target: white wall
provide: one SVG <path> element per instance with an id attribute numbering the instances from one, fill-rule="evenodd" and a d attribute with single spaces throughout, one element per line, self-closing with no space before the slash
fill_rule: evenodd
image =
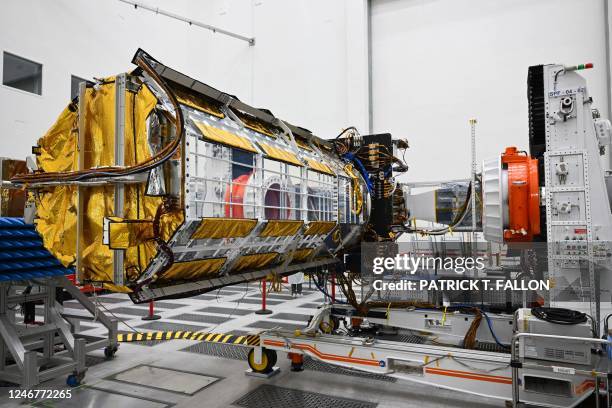
<path id="1" fill-rule="evenodd" d="M 372 0 L 373 127 L 376 132 L 391 131 L 395 137 L 407 137 L 412 145 L 406 157 L 411 168 L 405 180 L 420 181 L 467 177 L 469 173 L 470 151 L 468 118 L 477 117 L 477 155 L 479 160 L 499 154 L 505 146 L 513 145 L 528 148 L 528 120 L 526 92 L 527 69 L 531 65 L 551 63 L 574 64 L 593 62 L 596 68 L 582 73 L 587 79 L 590 93 L 603 114 L 607 112 L 603 1 L 594 0 Z"/>
<path id="2" fill-rule="evenodd" d="M 4 0 L 0 7 L 0 49 L 43 64 L 43 84 L 42 97 L 0 85 L 0 156 L 22 158 L 30 153 L 30 148 L 49 127 L 70 99 L 70 74 L 86 78 L 107 76 L 132 69 L 131 58 L 139 46 L 161 61 L 182 72 L 229 93 L 254 106 L 268 108 L 278 117 L 307 128 L 323 137 L 334 137 L 341 128 L 353 123 L 367 130 L 367 100 L 366 13 L 365 0 L 345 0 L 330 2 L 323 0 L 211 0 L 206 2 L 194 0 L 141 0 L 147 4 L 249 36 L 256 37 L 256 45 L 250 48 L 247 43 L 132 7 L 116 0 Z M 355 65 L 351 75 L 346 74 L 348 65 Z"/>

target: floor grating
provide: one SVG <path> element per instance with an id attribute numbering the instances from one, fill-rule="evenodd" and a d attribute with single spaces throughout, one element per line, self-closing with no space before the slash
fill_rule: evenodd
<path id="1" fill-rule="evenodd" d="M 323 304 L 321 303 L 309 302 L 311 303 L 306 303 L 299 306 L 299 307 L 306 308 L 317 308 Z"/>
<path id="2" fill-rule="evenodd" d="M 417 344 L 424 344 L 428 338 L 413 334 L 381 334 L 376 337 L 383 340 L 394 341 L 406 343 Z"/>
<path id="3" fill-rule="evenodd" d="M 245 298 L 240 300 L 240 303 L 235 300 L 231 301 L 231 303 L 252 304 L 261 304 L 261 300 L 259 299 L 249 298 Z M 274 306 L 283 303 L 283 301 L 277 300 L 267 300 L 266 302 L 268 306 Z"/>
<path id="4" fill-rule="evenodd" d="M 137 316 L 145 316 L 147 313 L 145 309 L 130 307 L 117 307 L 119 308 L 114 308 L 109 310 L 114 314 L 119 314 Z"/>
<path id="5" fill-rule="evenodd" d="M 194 331 L 203 331 L 208 329 L 206 326 L 192 325 L 180 323 L 168 322 L 156 321 L 152 321 L 138 326 L 135 328 L 142 329 L 152 330 L 159 331 Z"/>
<path id="6" fill-rule="evenodd" d="M 309 370 L 356 377 L 395 383 L 398 379 L 383 375 L 369 373 L 348 368 L 341 367 L 326 363 L 320 361 L 309 357 L 304 358 L 303 369 Z"/>
<path id="7" fill-rule="evenodd" d="M 307 322 L 310 318 L 310 317 L 311 316 L 302 314 L 286 313 L 282 312 L 284 313 L 279 313 L 267 316 L 271 319 L 287 320 L 300 322 L 301 321 Z"/>
<path id="8" fill-rule="evenodd" d="M 206 315 L 190 313 L 185 313 L 174 316 L 170 316 L 168 319 L 179 320 L 191 321 L 203 323 L 220 324 L 231 320 L 233 319 L 224 316 Z"/>
<path id="9" fill-rule="evenodd" d="M 223 314 L 228 316 L 231 315 L 242 316 L 250 314 L 254 312 L 254 310 L 249 310 L 234 308 L 229 308 L 210 306 L 205 308 L 196 310 L 199 312 Z"/>
<path id="10" fill-rule="evenodd" d="M 231 344 L 200 342 L 179 350 L 181 351 L 202 354 L 229 359 L 246 361 L 250 348 Z"/>
<path id="11" fill-rule="evenodd" d="M 238 291 L 227 290 L 223 290 L 219 291 L 213 291 L 209 293 L 215 296 L 232 296 L 241 294 L 245 294 L 245 291 Z"/>
<path id="12" fill-rule="evenodd" d="M 374 408 L 378 404 L 369 402 L 350 399 L 293 389 L 268 384 L 264 384 L 246 394 L 233 403 L 235 405 L 247 408 L 285 408 L 289 407 L 312 408 L 332 407 L 337 408 Z"/>
<path id="13" fill-rule="evenodd" d="M 269 293 L 266 295 L 267 299 L 284 300 L 290 300 L 295 298 L 290 294 L 279 294 Z M 263 295 L 259 294 L 255 294 L 253 295 L 249 295 L 248 297 L 250 298 L 261 299 Z"/>
<path id="14" fill-rule="evenodd" d="M 193 297 L 193 299 L 206 300 L 213 300 L 217 298 L 217 296 L 210 294 L 206 293 L 208 294 L 203 294 L 196 296 Z"/>
<path id="15" fill-rule="evenodd" d="M 175 309 L 189 306 L 185 304 L 166 302 L 161 301 L 159 302 L 154 302 L 154 309 L 160 308 L 161 309 Z M 148 308 L 150 306 L 147 304 L 140 304 L 138 305 L 134 305 L 134 307 L 144 307 Z"/>
<path id="16" fill-rule="evenodd" d="M 130 301 L 129 297 L 121 298 L 105 296 L 97 296 L 96 299 L 101 302 L 104 303 L 119 303 L 123 302 Z M 94 297 L 89 298 L 93 301 L 94 301 Z"/>
<path id="17" fill-rule="evenodd" d="M 476 349 L 481 351 L 485 351 L 503 353 L 509 353 L 509 347 L 507 348 L 494 343 L 478 342 L 476 346 Z"/>
<path id="18" fill-rule="evenodd" d="M 250 328 L 267 329 L 271 329 L 275 328 L 280 327 L 284 329 L 289 330 L 303 329 L 307 324 L 294 324 L 286 322 L 279 322 L 268 320 L 266 321 L 257 321 L 245 326 Z"/>

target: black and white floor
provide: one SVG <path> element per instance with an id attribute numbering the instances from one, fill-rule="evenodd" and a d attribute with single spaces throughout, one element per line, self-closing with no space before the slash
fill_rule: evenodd
<path id="1" fill-rule="evenodd" d="M 323 408 L 458 407 L 480 408 L 503 407 L 503 402 L 471 396 L 369 374 L 341 369 L 313 360 L 306 359 L 303 372 L 290 372 L 288 359 L 279 353 L 278 365 L 281 369 L 281 373 L 269 379 L 246 376 L 246 349 L 239 346 L 184 340 L 170 340 L 133 343 L 123 343 L 113 360 L 105 361 L 102 350 L 91 353 L 88 359 L 89 368 L 83 385 L 72 389 L 71 399 L 47 399 L 34 402 L 31 406 L 45 407 L 90 408 L 104 407 L 121 408 L 205 407 L 284 408 Z M 114 294 L 99 296 L 99 302 L 120 320 L 120 331 L 181 330 L 243 334 L 253 331 L 281 326 L 288 328 L 303 327 L 314 310 L 323 300 L 321 293 L 305 284 L 303 296 L 294 298 L 285 289 L 280 293 L 269 293 L 267 305 L 274 312 L 266 316 L 253 313 L 261 307 L 261 294 L 258 286 L 242 284 L 195 297 L 156 302 L 155 313 L 161 316 L 161 320 L 147 321 L 140 319 L 148 313 L 148 305 L 134 305 L 125 294 Z M 24 402 L 10 399 L 7 386 L 0 389 L 0 407 L 19 407 L 28 406 Z M 103 334 L 104 330 L 94 322 L 86 322 L 80 326 L 84 334 Z M 79 304 L 69 301 L 64 304 L 67 313 L 74 314 L 84 313 Z M 41 388 L 67 388 L 63 377 L 44 384 Z"/>

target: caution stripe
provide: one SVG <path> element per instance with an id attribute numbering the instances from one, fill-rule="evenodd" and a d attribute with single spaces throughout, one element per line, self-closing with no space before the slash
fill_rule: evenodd
<path id="1" fill-rule="evenodd" d="M 209 342 L 250 346 L 258 346 L 260 340 L 258 335 L 235 335 L 223 333 L 208 333 L 188 331 L 169 331 L 161 332 L 127 333 L 117 335 L 117 342 L 134 342 L 160 340 L 175 340 L 179 339 L 186 340 L 193 340 Z"/>

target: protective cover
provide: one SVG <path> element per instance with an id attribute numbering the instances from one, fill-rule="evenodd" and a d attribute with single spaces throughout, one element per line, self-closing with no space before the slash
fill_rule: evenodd
<path id="1" fill-rule="evenodd" d="M 76 185 L 61 185 L 36 191 L 37 214 L 36 227 L 43 239 L 45 247 L 66 266 L 74 265 L 76 256 Z M 82 255 L 83 281 L 112 283 L 113 279 L 112 249 L 101 240 L 104 218 L 114 215 L 114 185 L 80 187 L 84 198 L 83 251 Z M 107 78 L 94 87 L 86 89 L 85 100 L 84 160 L 83 167 L 88 168 L 114 165 L 115 93 L 115 78 Z M 39 169 L 45 172 L 57 172 L 74 171 L 78 170 L 78 105 L 73 102 L 65 109 L 51 128 L 38 142 L 40 152 L 37 158 Z M 151 157 L 151 151 L 148 145 L 146 120 L 157 103 L 157 99 L 144 83 L 136 93 L 126 91 L 125 140 L 125 165 L 129 166 Z M 145 194 L 146 184 L 126 184 L 125 189 L 125 199 L 124 214 L 126 219 L 154 220 L 156 212 L 162 201 L 161 197 L 152 197 Z M 124 260 L 127 280 L 135 280 L 148 264 L 157 251 L 156 244 L 151 240 L 141 239 L 139 244 L 126 247 Z M 171 236 L 184 219 L 181 211 L 162 217 L 162 229 L 166 237 Z M 109 288 L 119 291 L 130 291 L 127 287 L 113 285 Z"/>

